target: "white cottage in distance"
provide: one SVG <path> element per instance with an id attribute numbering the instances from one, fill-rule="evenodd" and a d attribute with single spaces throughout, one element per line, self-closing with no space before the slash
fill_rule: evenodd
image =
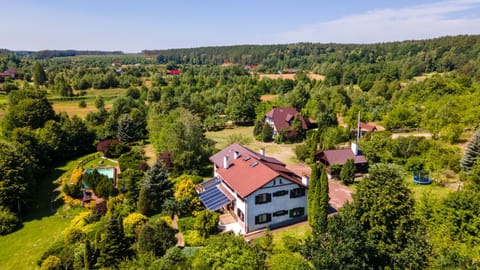
<path id="1" fill-rule="evenodd" d="M 272 157 L 267 157 L 262 149 L 260 154 L 238 144 L 234 143 L 209 158 L 214 164 L 214 178 L 201 184 L 201 190 L 199 197 L 206 207 L 211 210 L 225 210 L 231 213 L 240 225 L 242 234 L 269 227 L 274 228 L 292 224 L 305 220 L 307 216 L 307 192 L 308 180 L 307 176 L 301 177 L 287 169 L 283 163 Z"/>

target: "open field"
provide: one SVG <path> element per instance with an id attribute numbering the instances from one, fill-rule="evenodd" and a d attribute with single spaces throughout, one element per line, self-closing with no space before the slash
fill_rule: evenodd
<path id="1" fill-rule="evenodd" d="M 115 98 L 121 95 L 125 92 L 126 89 L 116 88 L 114 89 L 90 89 L 85 91 L 86 95 L 82 96 L 83 99 L 63 100 L 62 97 L 54 96 L 49 97 L 49 101 L 51 102 L 54 109 L 56 113 L 65 112 L 70 116 L 76 115 L 83 118 L 89 113 L 98 110 L 95 106 L 95 102 L 96 96 L 103 96 L 105 103 L 105 108 L 109 111 L 112 107 L 112 105 Z M 79 104 L 81 100 L 85 101 L 88 106 L 84 108 L 80 108 Z"/>
<path id="2" fill-rule="evenodd" d="M 289 79 L 294 80 L 295 78 L 295 74 L 258 74 L 259 78 L 261 79 L 265 78 L 276 79 Z M 323 81 L 325 78 L 325 76 L 323 75 L 311 73 L 308 73 L 307 76 L 312 80 L 316 80 Z"/>
<path id="3" fill-rule="evenodd" d="M 296 158 L 294 150 L 298 144 L 283 144 L 267 143 L 256 141 L 253 135 L 253 126 L 250 127 L 236 127 L 232 129 L 225 129 L 221 131 L 209 132 L 206 133 L 206 137 L 210 138 L 216 142 L 215 148 L 222 149 L 234 142 L 238 142 L 238 143 L 247 147 L 254 151 L 259 152 L 261 148 L 265 148 L 266 155 L 273 156 L 283 162 L 287 165 L 297 165 L 301 163 Z"/>
<path id="4" fill-rule="evenodd" d="M 274 101 L 276 99 L 277 95 L 272 94 L 268 94 L 266 95 L 262 95 L 260 98 L 262 102 L 265 101 Z"/>
<path id="5" fill-rule="evenodd" d="M 88 113 L 92 112 L 97 111 L 97 109 L 94 104 L 94 99 L 92 100 L 84 100 L 86 101 L 87 107 L 83 108 L 80 108 L 78 104 L 79 104 L 80 100 L 70 101 L 53 102 L 52 106 L 56 113 L 65 112 L 71 117 L 75 115 L 79 116 L 81 118 L 85 118 Z M 111 109 L 112 108 L 112 104 L 107 104 L 106 102 L 105 107 L 107 111 Z"/>

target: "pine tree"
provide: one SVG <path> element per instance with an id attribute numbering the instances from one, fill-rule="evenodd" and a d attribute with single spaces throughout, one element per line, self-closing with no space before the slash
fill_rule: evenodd
<path id="1" fill-rule="evenodd" d="M 117 219 L 109 219 L 106 225 L 105 232 L 101 235 L 100 246 L 100 255 L 98 259 L 98 266 L 107 268 L 117 266 L 122 260 L 130 255 L 128 240 L 125 238 L 121 224 Z"/>
<path id="2" fill-rule="evenodd" d="M 161 162 L 157 160 L 155 164 L 151 169 L 147 171 L 144 181 L 141 188 L 139 197 L 138 206 L 138 212 L 139 212 L 147 216 L 160 212 L 164 202 L 168 200 L 173 198 L 173 187 L 172 183 L 168 179 L 168 174 Z"/>
<path id="3" fill-rule="evenodd" d="M 91 263 L 93 259 L 93 254 L 94 256 L 90 242 L 87 238 L 85 241 L 84 259 L 84 269 L 86 270 L 90 270 L 91 268 Z"/>
<path id="4" fill-rule="evenodd" d="M 464 156 L 461 158 L 460 163 L 461 167 L 466 171 L 469 171 L 474 165 L 477 159 L 480 154 L 480 129 L 477 129 L 474 134 L 471 141 L 470 141 L 466 147 Z"/>
<path id="5" fill-rule="evenodd" d="M 354 160 L 352 159 L 347 159 L 345 163 L 342 167 L 340 173 L 340 178 L 342 182 L 346 185 L 353 184 L 355 179 L 355 167 Z"/>
<path id="6" fill-rule="evenodd" d="M 318 173 L 319 173 L 318 167 L 316 164 L 312 164 L 311 167 L 311 175 L 309 183 L 308 194 L 308 206 L 307 204 L 308 218 L 309 224 L 314 227 L 314 222 L 316 219 L 315 217 L 318 210 L 317 205 L 316 203 L 315 205 L 316 195 L 316 191 L 319 186 L 319 177 Z"/>
<path id="7" fill-rule="evenodd" d="M 118 124 L 117 137 L 120 141 L 128 143 L 136 140 L 136 136 L 137 130 L 135 122 L 133 118 L 132 118 L 127 114 L 122 114 L 118 120 Z"/>
<path id="8" fill-rule="evenodd" d="M 156 224 L 146 224 L 141 230 L 138 237 L 138 252 L 142 254 L 152 252 L 155 256 L 159 257 L 163 256 L 168 249 L 174 246 L 177 242 L 174 229 L 169 226 L 165 221 L 161 220 Z"/>
<path id="9" fill-rule="evenodd" d="M 269 124 L 265 123 L 263 126 L 262 132 L 261 134 L 263 143 L 264 142 L 270 142 L 272 141 L 273 129 Z"/>
<path id="10" fill-rule="evenodd" d="M 320 169 L 320 176 L 319 185 L 317 188 L 317 195 L 316 193 L 318 211 L 316 215 L 316 226 L 319 231 L 323 232 L 327 225 L 327 220 L 329 205 L 329 197 L 328 192 L 329 194 L 328 179 L 327 174 L 324 168 L 322 166 Z"/>

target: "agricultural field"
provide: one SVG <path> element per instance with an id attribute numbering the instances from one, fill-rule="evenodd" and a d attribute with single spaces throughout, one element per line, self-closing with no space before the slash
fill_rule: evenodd
<path id="1" fill-rule="evenodd" d="M 87 106 L 83 108 L 82 109 L 79 105 L 80 100 L 70 101 L 56 101 L 52 102 L 52 106 L 55 111 L 57 114 L 63 112 L 67 113 L 70 117 L 74 116 L 75 115 L 81 118 L 85 118 L 88 113 L 93 112 L 99 110 L 95 107 L 94 103 L 95 99 L 89 99 L 85 101 L 87 105 Z M 112 107 L 111 102 L 110 104 L 106 103 L 104 108 L 109 111 Z"/>
<path id="2" fill-rule="evenodd" d="M 295 74 L 258 74 L 260 80 L 261 79 L 265 78 L 274 79 L 289 79 L 294 80 L 295 78 Z M 308 73 L 307 75 L 309 79 L 314 80 L 323 81 L 325 78 L 325 76 L 323 75 L 311 73 Z"/>

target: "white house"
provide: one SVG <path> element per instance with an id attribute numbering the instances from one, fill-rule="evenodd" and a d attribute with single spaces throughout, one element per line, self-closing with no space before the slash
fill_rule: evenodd
<path id="1" fill-rule="evenodd" d="M 237 220 L 241 228 L 241 233 L 246 233 L 267 227 L 273 228 L 295 223 L 305 220 L 307 216 L 307 192 L 308 178 L 299 176 L 286 168 L 283 163 L 272 157 L 265 156 L 265 152 L 257 153 L 247 148 L 235 143 L 215 154 L 210 159 L 214 164 L 214 178 L 201 184 L 200 199 L 208 209 L 215 210 L 223 209 L 230 212 Z"/>

